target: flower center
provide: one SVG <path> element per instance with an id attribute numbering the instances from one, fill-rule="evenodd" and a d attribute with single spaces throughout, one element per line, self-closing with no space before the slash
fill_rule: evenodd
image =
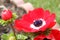
<path id="1" fill-rule="evenodd" d="M 50 39 L 44 38 L 43 40 L 52 40 Z"/>
<path id="2" fill-rule="evenodd" d="M 43 20 L 36 20 L 34 23 L 35 26 L 37 27 L 41 26 L 43 22 L 41 21 Z"/>

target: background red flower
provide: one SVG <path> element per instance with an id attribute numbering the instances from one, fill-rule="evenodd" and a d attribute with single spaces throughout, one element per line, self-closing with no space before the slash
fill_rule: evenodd
<path id="1" fill-rule="evenodd" d="M 41 36 L 41 34 L 35 37 L 34 40 L 60 40 L 60 31 L 56 30 L 52 30 L 50 34 L 48 35 L 46 35 L 42 34 Z"/>

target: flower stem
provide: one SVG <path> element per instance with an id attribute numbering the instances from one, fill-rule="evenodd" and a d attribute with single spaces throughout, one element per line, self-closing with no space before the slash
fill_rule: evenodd
<path id="1" fill-rule="evenodd" d="M 11 27 L 14 34 L 16 40 L 17 40 L 16 34 L 15 33 L 15 29 L 14 29 L 12 24 L 11 23 Z"/>

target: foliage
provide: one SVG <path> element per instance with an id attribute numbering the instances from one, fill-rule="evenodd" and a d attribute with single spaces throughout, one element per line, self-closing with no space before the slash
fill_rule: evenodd
<path id="1" fill-rule="evenodd" d="M 1 36 L 3 40 L 15 40 L 14 34 L 12 33 L 8 33 L 10 34 L 4 34 Z"/>

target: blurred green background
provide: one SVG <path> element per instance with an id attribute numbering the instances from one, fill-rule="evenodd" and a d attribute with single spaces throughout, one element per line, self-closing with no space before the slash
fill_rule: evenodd
<path id="1" fill-rule="evenodd" d="M 32 3 L 35 8 L 41 7 L 45 9 L 47 9 L 56 14 L 56 19 L 59 24 L 60 24 L 60 0 L 25 0 L 23 1 Z"/>

